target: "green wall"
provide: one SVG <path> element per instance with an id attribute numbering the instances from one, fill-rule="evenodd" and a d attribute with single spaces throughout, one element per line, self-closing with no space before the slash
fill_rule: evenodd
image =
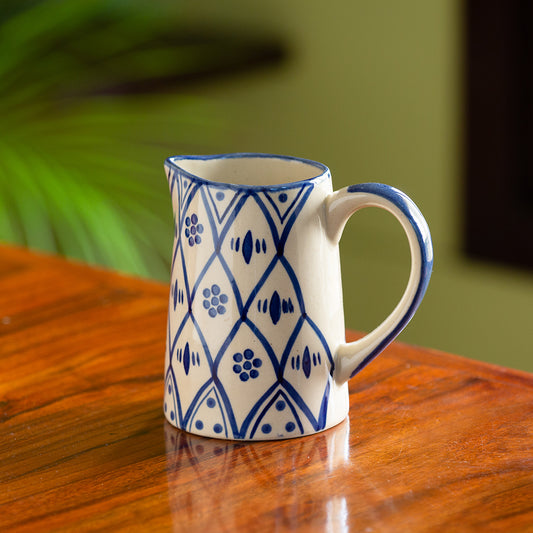
<path id="1" fill-rule="evenodd" d="M 533 357 L 529 340 L 533 315 L 533 274 L 470 261 L 461 252 L 462 103 L 461 98 L 461 4 L 457 1 L 343 1 L 321 2 L 273 0 L 256 5 L 242 0 L 229 0 L 222 5 L 213 1 L 186 7 L 190 23 L 232 27 L 235 31 L 248 31 L 279 35 L 289 46 L 290 58 L 282 67 L 237 77 L 203 90 L 201 95 L 216 104 L 235 125 L 233 133 L 220 143 L 220 151 L 258 151 L 296 155 L 318 160 L 330 166 L 336 188 L 363 181 L 382 181 L 402 189 L 413 198 L 427 218 L 434 239 L 435 259 L 433 276 L 424 303 L 399 340 L 448 351 L 506 366 L 533 371 Z M 341 242 L 347 327 L 367 331 L 374 327 L 391 311 L 406 285 L 409 268 L 408 246 L 401 229 L 391 215 L 377 210 L 364 210 L 350 219 Z"/>

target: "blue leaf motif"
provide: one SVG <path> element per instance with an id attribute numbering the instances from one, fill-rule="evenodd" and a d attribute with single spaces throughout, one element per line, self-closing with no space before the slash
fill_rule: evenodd
<path id="1" fill-rule="evenodd" d="M 250 262 L 253 251 L 253 241 L 252 234 L 250 230 L 248 230 L 243 241 L 242 246 L 242 253 L 246 263 L 249 264 Z"/>
<path id="2" fill-rule="evenodd" d="M 281 315 L 281 304 L 280 297 L 277 291 L 274 292 L 270 301 L 269 310 L 272 321 L 274 325 L 278 323 Z"/>
<path id="3" fill-rule="evenodd" d="M 190 354 L 189 343 L 187 342 L 185 346 L 183 357 L 183 360 L 184 370 L 187 376 L 189 372 L 190 362 Z"/>
<path id="4" fill-rule="evenodd" d="M 309 378 L 311 370 L 311 359 L 309 349 L 306 345 L 303 356 L 302 361 L 302 368 L 306 378 Z"/>

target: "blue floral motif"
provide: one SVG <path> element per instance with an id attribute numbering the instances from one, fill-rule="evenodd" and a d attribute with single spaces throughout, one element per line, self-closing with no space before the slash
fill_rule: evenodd
<path id="1" fill-rule="evenodd" d="M 207 310 L 210 317 L 214 318 L 218 314 L 223 315 L 226 311 L 226 307 L 222 304 L 226 304 L 228 301 L 228 296 L 222 293 L 220 288 L 217 284 L 213 284 L 210 288 L 205 288 L 202 293 L 204 297 L 203 306 Z"/>
<path id="2" fill-rule="evenodd" d="M 233 355 L 233 359 L 235 363 L 233 366 L 234 373 L 238 374 L 241 381 L 246 382 L 249 378 L 256 379 L 259 375 L 259 369 L 262 365 L 262 360 L 258 357 L 254 357 L 254 352 L 250 349 L 245 349 L 243 353 L 238 352 Z"/>
<path id="3" fill-rule="evenodd" d="M 200 234 L 203 234 L 204 228 L 202 224 L 198 222 L 198 217 L 194 212 L 190 217 L 188 216 L 186 217 L 185 222 L 186 227 L 185 230 L 185 236 L 188 240 L 189 246 L 193 246 L 201 243 L 201 239 Z"/>

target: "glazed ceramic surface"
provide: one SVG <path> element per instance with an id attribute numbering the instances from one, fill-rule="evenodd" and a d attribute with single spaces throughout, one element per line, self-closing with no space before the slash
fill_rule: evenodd
<path id="1" fill-rule="evenodd" d="M 289 438 L 314 433 L 339 424 L 348 414 L 347 380 L 375 357 L 407 324 L 421 301 L 431 274 L 432 250 L 429 230 L 419 210 L 407 196 L 392 187 L 373 183 L 350 186 L 333 193 L 330 172 L 323 164 L 301 159 L 263 154 L 229 154 L 212 156 L 175 156 L 165 161 L 175 220 L 166 350 L 164 413 L 170 424 L 199 435 L 220 438 L 254 440 Z M 393 213 L 405 229 L 412 254 L 411 273 L 405 293 L 395 310 L 378 328 L 357 342 L 346 344 L 338 242 L 347 219 L 354 211 L 369 206 L 383 207 Z"/>

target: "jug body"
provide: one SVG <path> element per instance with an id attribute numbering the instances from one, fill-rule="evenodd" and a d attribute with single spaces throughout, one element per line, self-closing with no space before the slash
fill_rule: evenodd
<path id="1" fill-rule="evenodd" d="M 338 385 L 333 378 L 333 349 L 344 340 L 344 322 L 338 245 L 326 237 L 324 199 L 332 192 L 331 177 L 326 167 L 283 157 L 284 177 L 294 181 L 280 182 L 268 165 L 272 160 L 264 158 L 261 165 L 251 165 L 243 179 L 219 169 L 222 179 L 247 180 L 245 184 L 216 181 L 218 174 L 209 180 L 199 179 L 194 172 L 202 174 L 202 164 L 214 162 L 207 159 L 179 160 L 167 165 L 175 222 L 166 358 L 165 411 L 170 423 L 190 432 L 213 437 L 245 439 L 292 437 L 316 432 L 339 423 L 348 414 L 347 384 Z"/>

